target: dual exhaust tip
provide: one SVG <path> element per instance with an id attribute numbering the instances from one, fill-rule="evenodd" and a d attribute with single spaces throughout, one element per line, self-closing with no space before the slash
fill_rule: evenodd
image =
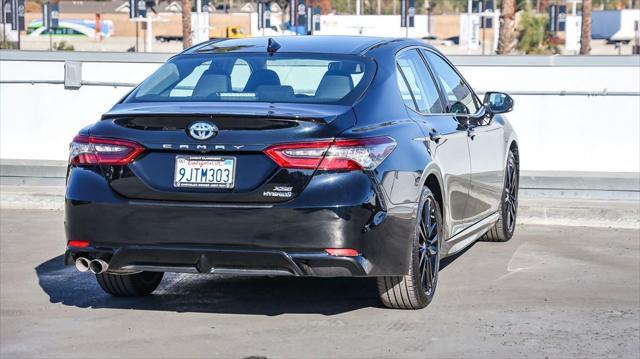
<path id="1" fill-rule="evenodd" d="M 95 274 L 100 274 L 105 272 L 109 269 L 109 264 L 105 261 L 101 259 L 95 259 L 91 260 L 85 257 L 80 257 L 76 259 L 75 264 L 76 269 L 81 272 L 85 272 L 89 271 Z"/>

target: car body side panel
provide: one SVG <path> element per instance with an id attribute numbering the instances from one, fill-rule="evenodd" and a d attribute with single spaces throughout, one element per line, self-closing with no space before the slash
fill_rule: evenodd
<path id="1" fill-rule="evenodd" d="M 504 141 L 504 127 L 498 119 L 493 119 L 490 123 L 473 128 L 468 140 L 471 157 L 471 184 L 469 200 L 465 212 L 465 217 L 474 223 L 497 211 L 501 198 L 504 182 L 504 176 L 505 170 L 503 152 L 507 145 Z"/>
<path id="2" fill-rule="evenodd" d="M 503 138 L 505 145 L 503 152 L 504 154 L 503 159 L 503 163 L 506 167 L 507 155 L 511 146 L 514 142 L 518 146 L 518 138 L 516 133 L 511 124 L 508 120 L 506 115 L 502 114 L 494 116 L 494 121 L 501 123 L 504 129 L 503 134 Z"/>
<path id="3" fill-rule="evenodd" d="M 433 161 L 437 162 L 442 173 L 444 183 L 443 200 L 446 206 L 443 210 L 443 215 L 445 219 L 446 232 L 450 238 L 470 225 L 469 219 L 465 214 L 469 199 L 471 166 L 466 131 L 460 129 L 458 123 L 449 115 L 441 115 L 425 116 L 414 113 L 410 115 L 421 125 L 424 132 L 423 141 L 428 148 Z M 439 136 L 435 141 L 429 137 L 433 132 Z"/>
<path id="4" fill-rule="evenodd" d="M 470 174 L 471 170 L 466 130 L 462 129 L 453 116 L 446 114 L 424 116 L 406 108 L 398 89 L 395 68 L 396 54 L 405 48 L 419 46 L 424 44 L 409 41 L 405 43 L 393 42 L 378 46 L 370 51 L 378 63 L 378 72 L 364 99 L 356 106 L 357 126 L 364 126 L 363 122 L 370 126 L 375 126 L 376 122 L 384 124 L 385 116 L 392 114 L 400 118 L 408 118 L 418 126 L 403 136 L 403 141 L 419 142 L 421 150 L 416 152 L 412 158 L 414 171 L 419 174 L 420 179 L 410 186 L 416 202 L 419 190 L 425 184 L 427 171 L 435 171 L 440 179 L 444 198 L 444 212 L 445 238 L 451 237 L 473 224 L 464 215 L 470 184 Z M 430 139 L 429 134 L 433 130 L 442 137 L 437 142 Z"/>

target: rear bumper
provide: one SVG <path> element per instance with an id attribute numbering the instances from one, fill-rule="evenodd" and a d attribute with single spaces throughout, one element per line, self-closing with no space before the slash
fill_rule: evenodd
<path id="1" fill-rule="evenodd" d="M 116 273 L 147 271 L 226 274 L 243 275 L 298 276 L 332 277 L 351 276 L 365 276 L 369 274 L 371 265 L 367 259 L 361 255 L 350 257 L 332 256 L 325 252 L 287 253 L 283 251 L 259 249 L 248 249 L 194 248 L 159 246 L 125 246 L 113 250 L 106 248 L 87 248 L 79 249 L 69 248 L 65 255 L 65 264 L 72 265 L 76 257 L 81 256 L 106 259 L 109 263 L 109 270 Z"/>
<path id="2" fill-rule="evenodd" d="M 65 226 L 68 240 L 85 240 L 90 242 L 90 248 L 68 248 L 64 261 L 70 265 L 78 255 L 108 259 L 113 271 L 153 270 L 207 273 L 237 273 L 274 275 L 279 274 L 302 276 L 363 276 L 402 275 L 407 273 L 415 220 L 415 204 L 387 207 L 371 180 L 364 173 L 337 173 L 314 177 L 299 197 L 286 203 L 270 205 L 236 205 L 184 202 L 128 200 L 112 191 L 103 177 L 75 169 L 71 174 L 66 199 Z M 353 257 L 331 256 L 324 251 L 328 248 L 347 248 L 357 250 L 360 255 Z M 327 183 L 339 183 L 341 187 L 334 190 L 327 189 Z"/>

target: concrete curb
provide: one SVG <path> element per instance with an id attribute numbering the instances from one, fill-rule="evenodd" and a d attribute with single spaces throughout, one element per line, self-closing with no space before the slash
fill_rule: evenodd
<path id="1" fill-rule="evenodd" d="M 0 159 L 0 185 L 19 186 L 23 185 L 32 186 L 64 186 L 67 167 L 67 163 L 64 161 L 40 160 L 28 160 Z"/>
<path id="2" fill-rule="evenodd" d="M 521 197 L 518 216 L 519 224 L 536 225 L 550 225 L 623 228 L 628 229 L 640 229 L 640 201 L 582 200 L 564 198 L 541 198 Z M 8 186 L 0 186 L 0 209 L 31 209 L 64 210 L 64 186 Z"/>
<path id="3" fill-rule="evenodd" d="M 523 196 L 534 198 L 556 198 L 640 201 L 640 173 L 592 172 L 546 171 L 521 171 L 520 189 Z M 40 160 L 0 159 L 0 185 L 11 186 L 64 186 L 67 166 L 66 161 Z"/>
<path id="4" fill-rule="evenodd" d="M 56 210 L 64 210 L 65 190 L 64 186 L 26 186 L 22 185 L 18 186 L 0 184 L 0 208 L 5 209 L 33 209 Z"/>
<path id="5" fill-rule="evenodd" d="M 525 197 L 520 200 L 518 212 L 518 224 L 543 225 L 576 226 L 608 228 L 640 229 L 640 201 L 613 201 L 591 200 L 574 200 L 554 198 L 529 198 Z"/>
<path id="6" fill-rule="evenodd" d="M 557 172 L 545 171 L 522 171 L 520 185 L 520 202 L 518 219 L 521 224 L 546 225 L 559 225 L 640 229 L 640 173 Z M 64 188 L 66 172 L 66 161 L 48 161 L 0 159 L 0 207 L 4 209 L 35 209 L 62 210 L 64 206 Z"/>

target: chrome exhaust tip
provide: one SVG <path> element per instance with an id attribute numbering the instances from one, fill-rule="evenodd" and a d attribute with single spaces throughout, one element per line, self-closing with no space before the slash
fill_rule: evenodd
<path id="1" fill-rule="evenodd" d="M 76 259 L 75 264 L 76 269 L 80 272 L 86 272 L 90 270 L 90 260 L 84 257 L 80 257 Z"/>
<path id="2" fill-rule="evenodd" d="M 107 271 L 109 266 L 108 263 L 103 260 L 99 259 L 93 259 L 89 264 L 89 269 L 92 273 L 96 274 L 100 274 L 105 272 Z"/>

